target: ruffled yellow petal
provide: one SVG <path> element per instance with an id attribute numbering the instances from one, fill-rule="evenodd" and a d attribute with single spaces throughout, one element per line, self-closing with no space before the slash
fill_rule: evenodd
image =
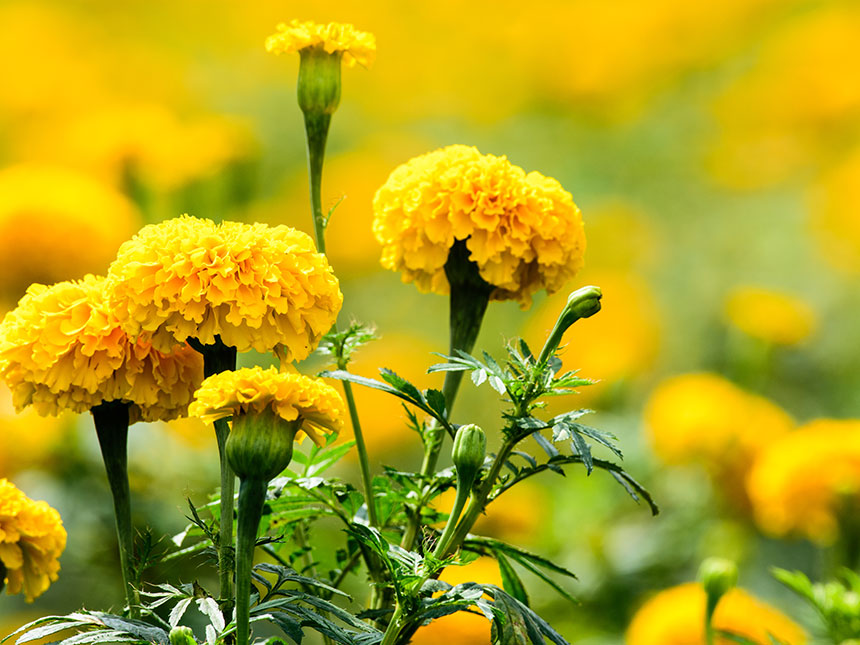
<path id="1" fill-rule="evenodd" d="M 376 48 L 375 38 L 373 34 L 356 30 L 352 24 L 331 23 L 322 25 L 310 21 L 304 22 L 294 19 L 288 24 L 282 23 L 277 26 L 277 32 L 266 39 L 266 51 L 277 54 L 298 52 L 309 47 L 320 47 L 328 53 L 342 52 L 344 62 L 349 66 L 360 65 L 367 68 L 371 66 L 375 58 Z"/>

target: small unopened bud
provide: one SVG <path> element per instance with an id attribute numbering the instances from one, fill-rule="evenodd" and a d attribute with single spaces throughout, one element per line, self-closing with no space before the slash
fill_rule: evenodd
<path id="1" fill-rule="evenodd" d="M 738 570 L 736 564 L 729 560 L 722 558 L 708 558 L 702 562 L 699 569 L 698 577 L 709 599 L 719 599 L 737 584 L 738 574 Z"/>
<path id="2" fill-rule="evenodd" d="M 197 645 L 197 644 L 192 631 L 189 627 L 183 626 L 177 626 L 172 629 L 169 634 L 169 640 L 171 645 Z"/>
<path id="3" fill-rule="evenodd" d="M 545 365 L 560 345 L 563 335 L 568 328 L 579 319 L 590 317 L 600 311 L 601 305 L 602 292 L 600 288 L 595 286 L 587 286 L 579 289 L 570 294 L 565 307 L 559 316 L 540 354 L 539 363 Z"/>
<path id="4" fill-rule="evenodd" d="M 452 454 L 452 459 L 458 475 L 458 488 L 462 487 L 471 488 L 478 473 L 484 462 L 486 451 L 486 437 L 484 431 L 476 425 L 469 424 L 460 427 L 457 432 L 453 443 Z"/>
<path id="5" fill-rule="evenodd" d="M 241 478 L 268 481 L 280 474 L 291 462 L 294 438 L 303 423 L 301 418 L 294 421 L 286 421 L 278 416 L 272 410 L 261 413 L 239 414 L 234 417 L 225 448 L 228 461 L 234 472 Z"/>
<path id="6" fill-rule="evenodd" d="M 300 108 L 305 114 L 324 115 L 330 115 L 334 113 L 339 105 L 341 90 L 341 67 L 342 51 L 327 53 L 322 46 L 305 47 L 300 52 L 300 65 L 297 86 L 297 97 Z"/>

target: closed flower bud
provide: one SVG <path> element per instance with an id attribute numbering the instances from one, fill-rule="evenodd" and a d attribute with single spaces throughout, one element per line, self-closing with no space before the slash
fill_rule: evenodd
<path id="1" fill-rule="evenodd" d="M 226 445 L 226 453 L 230 466 L 240 478 L 268 481 L 280 474 L 291 461 L 295 436 L 302 424 L 302 418 L 292 421 L 286 421 L 269 410 L 258 413 L 241 413 L 234 417 L 231 430 Z"/>
<path id="2" fill-rule="evenodd" d="M 564 309 L 560 314 L 540 354 L 539 362 L 545 364 L 557 349 L 561 342 L 563 335 L 568 328 L 579 319 L 591 317 L 601 310 L 601 304 L 602 292 L 600 288 L 595 286 L 587 286 L 579 289 L 570 294 Z"/>
<path id="3" fill-rule="evenodd" d="M 709 598 L 718 599 L 731 589 L 736 586 L 738 577 L 738 570 L 736 564 L 729 560 L 722 558 L 708 558 L 702 562 L 699 569 L 698 576 Z"/>
<path id="4" fill-rule="evenodd" d="M 299 105 L 302 111 L 307 114 L 333 114 L 339 105 L 341 90 L 341 66 L 342 52 L 328 53 L 322 46 L 306 47 L 300 51 L 300 64 L 297 87 L 297 96 Z"/>
<path id="5" fill-rule="evenodd" d="M 183 626 L 177 626 L 172 629 L 169 634 L 170 645 L 197 645 L 197 643 L 190 628 Z"/>
<path id="6" fill-rule="evenodd" d="M 452 454 L 452 459 L 458 475 L 458 489 L 462 486 L 471 487 L 484 461 L 486 452 L 486 437 L 484 431 L 476 425 L 470 424 L 459 427 L 453 443 Z"/>

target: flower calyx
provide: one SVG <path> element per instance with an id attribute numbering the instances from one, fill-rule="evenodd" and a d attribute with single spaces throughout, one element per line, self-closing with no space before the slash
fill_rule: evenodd
<path id="1" fill-rule="evenodd" d="M 458 476 L 458 490 L 470 490 L 484 462 L 486 451 L 486 435 L 481 428 L 473 424 L 469 424 L 460 427 L 455 436 L 452 449 L 452 459 Z"/>
<path id="2" fill-rule="evenodd" d="M 290 421 L 284 420 L 269 409 L 258 412 L 240 413 L 233 417 L 231 431 L 226 444 L 226 453 L 230 466 L 240 478 L 268 481 L 280 474 L 289 464 L 292 458 L 294 439 L 303 422 L 302 418 Z"/>

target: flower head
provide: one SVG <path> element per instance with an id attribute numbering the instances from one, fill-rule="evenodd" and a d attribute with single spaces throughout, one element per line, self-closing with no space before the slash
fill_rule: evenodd
<path id="1" fill-rule="evenodd" d="M 377 51 L 374 34 L 360 31 L 350 24 L 331 23 L 322 25 L 310 21 L 304 22 L 294 19 L 287 24 L 283 22 L 277 26 L 277 32 L 266 39 L 266 51 L 276 54 L 297 52 L 309 48 L 318 48 L 329 54 L 341 54 L 345 63 L 351 67 L 357 63 L 365 67 L 371 67 Z"/>
<path id="2" fill-rule="evenodd" d="M 765 531 L 773 535 L 800 534 L 822 544 L 830 543 L 838 536 L 840 511 L 855 514 L 855 501 L 860 493 L 860 421 L 821 419 L 809 423 L 801 428 L 770 443 L 758 456 L 751 468 L 746 483 L 757 524 Z"/>
<path id="3" fill-rule="evenodd" d="M 155 347 L 165 351 L 192 338 L 203 344 L 213 344 L 218 335 L 224 344 L 245 351 L 252 349 L 266 353 L 279 344 L 284 346 L 287 360 L 304 359 L 334 323 L 342 304 L 339 285 L 324 255 L 317 253 L 309 236 L 290 227 L 232 222 L 217 223 L 184 215 L 178 218 L 147 226 L 122 246 L 109 271 L 112 291 L 111 303 L 124 329 L 131 335 L 149 334 Z"/>
<path id="4" fill-rule="evenodd" d="M 23 591 L 27 601 L 31 602 L 40 595 L 57 579 L 60 566 L 58 560 L 66 545 L 67 535 L 58 512 L 43 501 L 33 501 L 5 478 L 0 480 L 0 575 L 0 582 L 5 582 L 7 594 L 13 595 Z"/>
<path id="5" fill-rule="evenodd" d="M 194 396 L 196 400 L 189 407 L 189 413 L 208 421 L 247 414 L 259 414 L 270 411 L 284 421 L 291 422 L 301 419 L 301 429 L 313 439 L 318 441 L 317 430 L 324 432 L 339 432 L 343 424 L 344 404 L 336 390 L 322 380 L 294 373 L 284 373 L 272 368 L 253 367 L 220 373 L 206 378 Z"/>
<path id="6" fill-rule="evenodd" d="M 687 583 L 660 592 L 645 603 L 635 615 L 627 631 L 625 641 L 627 645 L 704 645 L 705 592 L 700 584 Z M 726 593 L 717 606 L 713 620 L 714 629 L 730 631 L 757 642 L 769 642 L 768 634 L 788 645 L 802 645 L 808 641 L 802 629 L 785 615 L 742 590 L 736 588 Z M 728 640 L 717 638 L 718 645 L 728 645 Z"/>
<path id="7" fill-rule="evenodd" d="M 463 240 L 483 280 L 494 287 L 491 297 L 496 300 L 515 299 L 525 308 L 530 304 L 532 295 L 543 288 L 551 293 L 561 288 L 583 265 L 585 239 L 581 215 L 570 194 L 555 180 L 536 172 L 527 173 L 504 158 L 481 154 L 473 147 L 454 145 L 415 158 L 394 170 L 374 198 L 374 234 L 383 247 L 381 263 L 385 268 L 402 271 L 403 282 L 415 281 L 420 290 L 445 294 L 450 289 L 444 268 L 454 242 Z"/>
<path id="8" fill-rule="evenodd" d="M 88 275 L 83 280 L 62 282 L 49 287 L 41 284 L 32 285 L 15 309 L 8 313 L 0 326 L 0 376 L 13 391 L 13 403 L 19 410 L 31 404 L 41 415 L 58 414 L 62 409 L 84 412 L 105 401 L 121 400 L 131 403 L 130 421 L 169 419 L 184 414 L 194 389 L 202 379 L 202 360 L 199 354 L 186 345 L 168 354 L 157 351 L 143 338 L 132 340 L 123 332 L 108 303 L 105 278 Z"/>
<path id="9" fill-rule="evenodd" d="M 807 303 L 788 294 L 756 287 L 738 287 L 730 293 L 725 304 L 725 314 L 729 321 L 736 327 L 750 336 L 757 338 L 769 343 L 781 345 L 795 345 L 807 339 L 813 333 L 816 323 L 815 314 Z"/>
<path id="10" fill-rule="evenodd" d="M 16 302 L 31 283 L 38 282 L 51 283 L 72 278 L 79 278 L 89 272 L 105 270 L 121 243 L 129 237 L 137 227 L 139 217 L 133 205 L 123 195 L 87 176 L 65 169 L 39 165 L 17 165 L 0 170 L 0 301 Z"/>

